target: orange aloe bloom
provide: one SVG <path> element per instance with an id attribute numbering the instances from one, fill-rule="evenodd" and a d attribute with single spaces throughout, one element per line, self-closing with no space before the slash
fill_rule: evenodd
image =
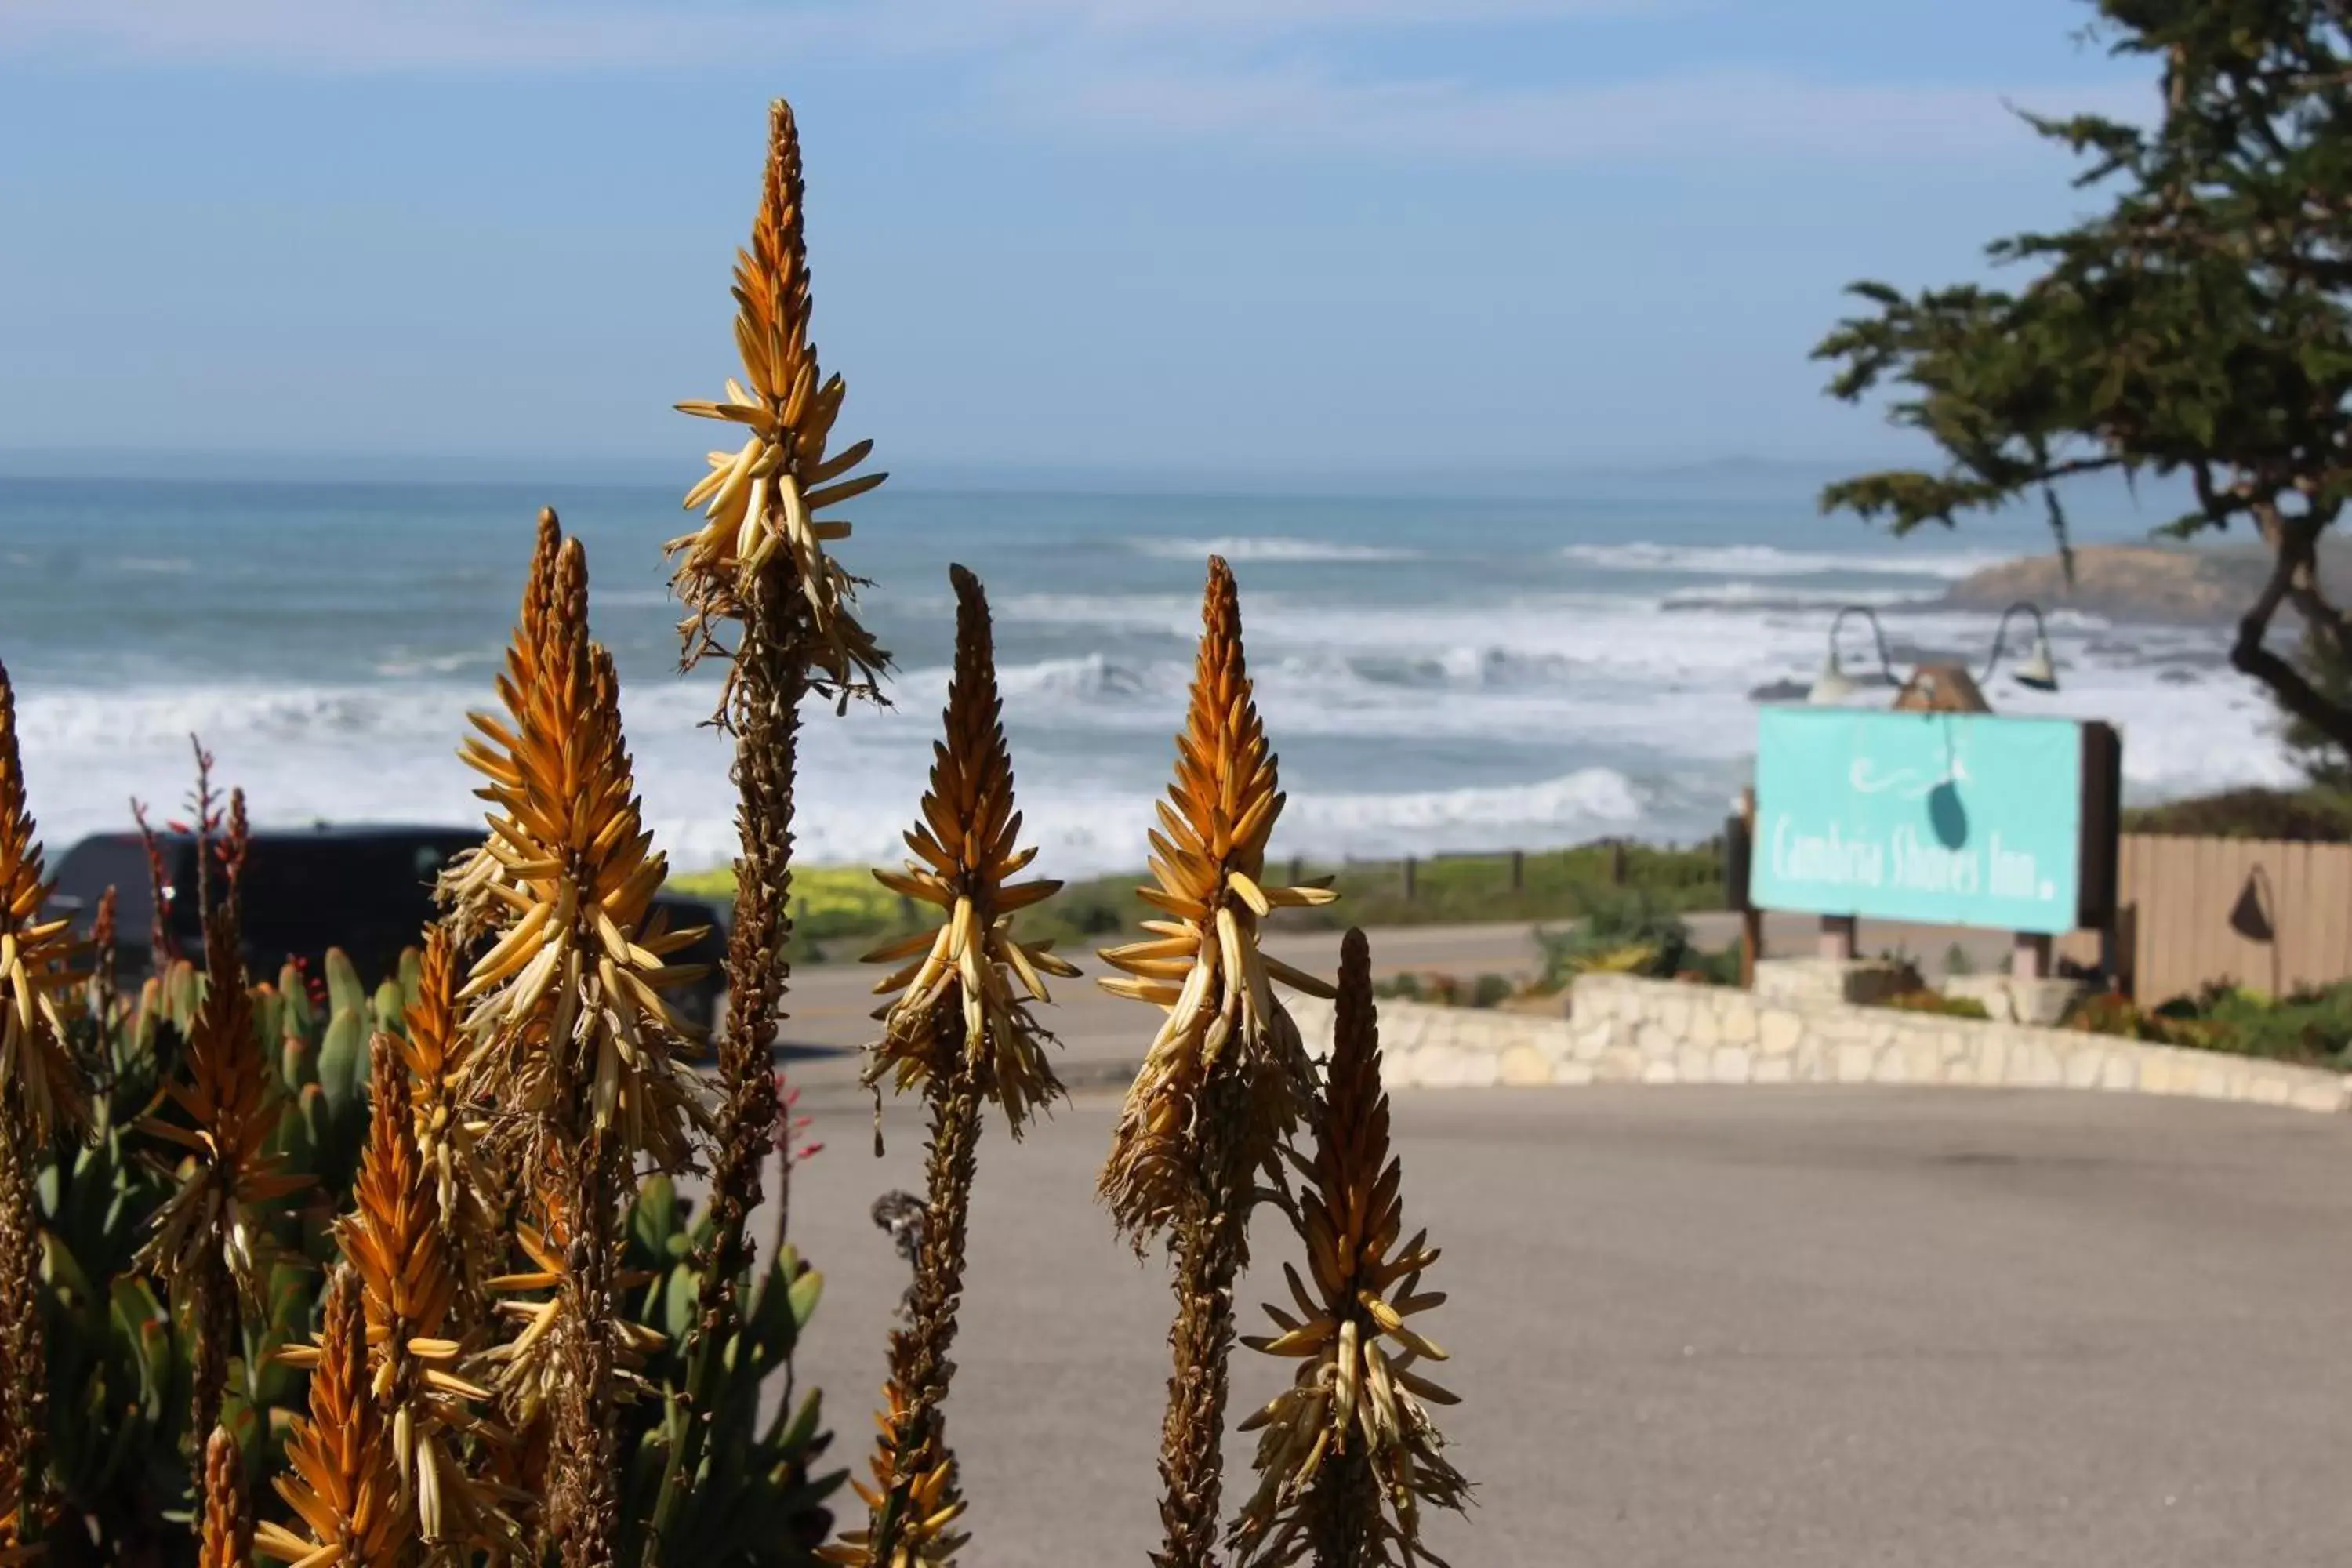
<path id="1" fill-rule="evenodd" d="M 418 1148 L 407 1108 L 397 1093 L 399 1048 L 393 1037 L 380 1033 L 373 1042 L 373 1096 L 370 1131 L 356 1184 L 356 1207 L 336 1224 L 338 1245 L 359 1279 L 370 1366 L 369 1398 L 389 1419 L 397 1505 L 426 1542 L 499 1541 L 512 1533 L 497 1500 L 470 1479 L 458 1461 L 453 1435 L 484 1430 L 468 1402 L 489 1400 L 490 1394 L 455 1374 L 464 1349 L 449 1332 L 458 1276 L 441 1228 L 436 1184 Z M 287 1364 L 315 1369 L 323 1353 L 314 1346 L 280 1352 Z"/>
<path id="2" fill-rule="evenodd" d="M 1295 1024 L 1272 993 L 1271 979 L 1318 997 L 1331 994 L 1328 984 L 1259 951 L 1259 922 L 1276 907 L 1327 904 L 1337 896 L 1324 889 L 1264 887 L 1266 844 L 1285 802 L 1245 667 L 1236 585 L 1224 561 L 1212 557 L 1204 602 L 1203 630 L 1172 783 L 1151 836 L 1153 884 L 1138 891 L 1171 918 L 1147 923 L 1148 941 L 1107 950 L 1100 955 L 1127 976 L 1101 982 L 1109 992 L 1158 1005 L 1167 1013 L 1124 1105 L 1100 1187 L 1122 1229 L 1138 1236 L 1164 1227 L 1181 1209 L 1183 1190 L 1197 1164 L 1196 1100 L 1213 1077 L 1230 1074 L 1249 1083 L 1247 1124 L 1234 1130 L 1244 1169 L 1265 1163 L 1297 1121 L 1308 1093 L 1309 1068 Z"/>
<path id="3" fill-rule="evenodd" d="M 587 563 L 578 540 L 562 541 L 552 512 L 545 512 L 522 616 L 499 685 L 507 719 L 476 713 L 463 758 L 489 780 L 480 794 L 494 805 L 485 848 L 458 874 L 459 898 L 489 913 L 497 942 L 477 963 L 457 999 L 470 1005 L 464 1026 L 478 1037 L 477 1088 L 506 1110 L 538 1118 L 551 1134 L 615 1152 L 644 1152 L 667 1170 L 685 1167 L 708 1121 L 700 1082 L 679 1058 L 692 1036 L 663 994 L 702 973 L 666 960 L 701 933 L 667 931 L 648 911 L 667 868 L 643 824 L 619 713 L 617 677 L 608 652 L 589 638 Z"/>
<path id="4" fill-rule="evenodd" d="M 431 1176 L 443 1235 L 454 1253 L 461 1279 L 476 1276 L 483 1262 L 506 1245 L 495 1203 L 499 1183 L 482 1145 L 488 1124 L 477 1120 L 467 1100 L 475 1039 L 460 1027 L 456 1001 L 457 980 L 455 943 L 447 926 L 437 923 L 430 930 L 422 957 L 417 1001 L 404 1014 L 404 1036 L 396 1042 L 409 1080 L 409 1104 L 416 1145 Z"/>
<path id="5" fill-rule="evenodd" d="M 45 1547 L 37 1542 L 28 1545 L 22 1543 L 17 1528 L 18 1510 L 13 1509 L 0 1515 L 0 1568 L 17 1568 L 21 1565 L 37 1561 L 45 1552 Z"/>
<path id="6" fill-rule="evenodd" d="M 264 1556 L 309 1568 L 390 1568 L 403 1561 L 410 1539 L 384 1415 L 370 1397 L 365 1320 L 358 1279 L 347 1267 L 338 1269 L 330 1286 L 309 1394 L 310 1416 L 292 1420 L 287 1447 L 288 1472 L 274 1479 L 274 1489 L 295 1513 L 295 1527 L 267 1521 L 256 1531 L 254 1546 Z"/>
<path id="7" fill-rule="evenodd" d="M 237 1445 L 226 1428 L 215 1427 L 205 1450 L 205 1496 L 199 1552 L 199 1568 L 246 1568 L 250 1561 L 252 1527 L 245 1499 L 241 1457 Z"/>
<path id="8" fill-rule="evenodd" d="M 870 1528 L 845 1532 L 840 1542 L 819 1549 L 820 1560 L 849 1568 L 945 1568 L 970 1538 L 954 1528 L 967 1507 L 957 1488 L 954 1461 L 944 1458 L 919 1478 L 909 1494 L 905 1519 L 898 1525 L 897 1541 L 887 1563 L 877 1563 L 868 1547 Z M 880 1511 L 892 1483 L 896 1461 L 896 1435 L 907 1426 L 908 1404 L 896 1385 L 884 1385 L 884 1409 L 874 1415 L 879 1433 L 877 1450 L 870 1461 L 873 1485 L 852 1478 L 852 1489 L 871 1513 Z"/>

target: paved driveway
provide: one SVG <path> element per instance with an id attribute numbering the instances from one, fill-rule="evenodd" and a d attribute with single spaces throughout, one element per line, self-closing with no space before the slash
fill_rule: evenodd
<path id="1" fill-rule="evenodd" d="M 1432 1330 L 1454 1353 L 1456 1458 L 1484 1486 L 1471 1526 L 1441 1522 L 1433 1542 L 1460 1568 L 2306 1568 L 2352 1555 L 2352 1374 L 2343 1352 L 2352 1300 L 2352 1124 L 2306 1115 L 2126 1097 L 1970 1091 L 1675 1089 L 1404 1092 L 1395 1103 L 1409 1215 L 1447 1248 L 1432 1282 L 1453 1292 Z M 973 1260 L 950 1421 L 973 1500 L 968 1568 L 1139 1563 L 1154 1542 L 1155 1453 L 1168 1313 L 1161 1265 L 1140 1266 L 1112 1237 L 1090 1194 L 1114 1102 L 1092 1092 L 1016 1146 L 992 1125 L 983 1143 Z M 845 1458 L 861 1458 L 887 1314 L 906 1278 L 866 1210 L 883 1189 L 919 1186 L 920 1129 L 894 1108 L 887 1160 L 871 1158 L 868 1114 L 845 1092 L 814 1094 L 825 1152 L 800 1173 L 794 1234 L 830 1278 L 801 1371 L 827 1390 Z M 1241 1354 L 1237 1405 L 1271 1392 L 1273 1370 Z M 1261 1257 L 1287 1251 L 1267 1225 Z"/>

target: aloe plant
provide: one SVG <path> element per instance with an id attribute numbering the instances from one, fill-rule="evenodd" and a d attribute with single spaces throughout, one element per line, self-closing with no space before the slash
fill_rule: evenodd
<path id="1" fill-rule="evenodd" d="M 761 1269 L 745 1268 L 736 1282 L 743 1319 L 726 1342 L 728 1359 L 709 1407 L 692 1504 L 669 1521 L 668 1562 L 796 1568 L 812 1563 L 834 1521 L 825 1500 L 844 1483 L 845 1470 L 816 1471 L 830 1445 L 819 1393 L 793 1384 L 792 1356 L 819 1302 L 824 1279 L 787 1245 Z M 690 1338 L 703 1287 L 697 1261 L 708 1256 L 718 1221 L 709 1207 L 696 1212 L 665 1175 L 643 1184 L 626 1217 L 624 1273 L 645 1279 L 630 1303 L 636 1321 L 664 1335 L 664 1348 L 649 1359 L 643 1373 L 660 1396 L 632 1406 L 623 1430 L 623 1561 L 643 1551 L 670 1457 L 687 1428 Z M 782 1378 L 772 1413 L 762 1417 L 763 1391 Z"/>
<path id="2" fill-rule="evenodd" d="M 90 1068 L 92 1135 L 86 1144 L 58 1147 L 37 1173 L 37 1204 L 47 1243 L 44 1286 L 50 1426 L 45 1447 L 51 1518 L 45 1561 L 57 1564 L 195 1564 L 192 1474 L 204 1437 L 189 1429 L 191 1349 L 166 1300 L 132 1263 L 173 1183 L 154 1142 L 133 1125 L 169 1079 L 205 995 L 205 976 L 183 962 L 155 976 L 103 1027 L 87 1012 L 73 1026 L 73 1047 Z M 418 994 L 419 958 L 404 954 L 398 974 L 369 990 L 341 952 L 330 952 L 318 983 L 290 965 L 275 984 L 252 987 L 254 1024 L 282 1089 L 277 1151 L 315 1183 L 279 1216 L 283 1258 L 269 1271 L 267 1319 L 249 1317 L 222 1416 L 251 1479 L 275 1473 L 283 1463 L 287 1423 L 307 1411 L 307 1376 L 276 1360 L 276 1352 L 308 1342 L 320 1322 L 333 1215 L 345 1210 L 369 1128 L 371 1037 L 400 1033 Z M 829 1444 L 818 1394 L 789 1386 L 791 1355 L 817 1307 L 824 1278 L 788 1249 L 738 1282 L 749 1307 L 708 1426 L 695 1506 L 680 1518 L 677 1562 L 806 1564 L 832 1525 L 824 1501 L 844 1478 L 816 1470 Z M 653 1394 L 630 1409 L 623 1429 L 624 1524 L 634 1547 L 650 1518 L 667 1457 L 685 1425 L 686 1344 L 702 1283 L 696 1268 L 714 1225 L 659 1176 L 642 1186 L 627 1215 L 624 1272 L 645 1281 L 628 1300 L 631 1315 L 667 1342 L 642 1370 Z M 763 1415 L 762 1388 L 785 1378 L 782 1402 Z"/>
<path id="3" fill-rule="evenodd" d="M 173 1076 L 205 994 L 205 976 L 183 961 L 147 979 L 135 1002 L 105 1020 L 87 1012 L 74 1022 L 74 1043 L 94 1079 L 89 1142 L 57 1145 L 37 1175 L 37 1204 L 47 1240 L 42 1301 L 48 1346 L 47 1561 L 62 1563 L 194 1562 L 193 1474 L 205 1435 L 189 1430 L 193 1346 L 167 1300 L 134 1261 L 175 1185 L 169 1148 L 136 1125 Z M 396 981 L 371 998 L 339 952 L 327 963 L 326 1006 L 314 1005 L 299 971 L 251 990 L 257 1041 L 279 1079 L 274 1147 L 288 1169 L 310 1173 L 353 1169 L 366 1121 L 366 1037 L 400 990 Z M 264 1284 L 265 1315 L 247 1314 L 221 1418 L 253 1468 L 277 1460 L 283 1417 L 302 1407 L 304 1378 L 274 1360 L 273 1352 L 307 1335 L 314 1319 L 332 1186 L 316 1186 L 286 1204 L 274 1226 L 281 1250 Z"/>

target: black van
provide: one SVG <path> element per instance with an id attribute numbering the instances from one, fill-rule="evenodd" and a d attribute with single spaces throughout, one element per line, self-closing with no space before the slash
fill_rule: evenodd
<path id="1" fill-rule="evenodd" d="M 245 956 L 249 973 L 271 979 L 290 958 L 318 969 L 328 948 L 341 948 L 370 986 L 394 973 L 402 950 L 416 944 L 436 912 L 431 885 L 453 857 L 481 843 L 478 830 L 394 825 L 320 826 L 312 829 L 253 830 L 242 881 Z M 137 833 L 115 833 L 83 839 L 56 863 L 52 910 L 71 917 L 84 935 L 108 887 L 117 889 L 116 945 L 119 973 L 131 982 L 152 967 L 152 899 L 145 847 Z M 709 934 L 671 962 L 710 964 L 713 972 L 676 996 L 677 1008 L 690 1022 L 708 1028 L 715 1017 L 725 951 L 723 914 L 703 900 L 665 892 L 655 900 L 672 929 L 708 925 Z M 185 957 L 201 958 L 196 840 L 190 835 L 163 834 L 156 838 L 163 858 L 167 930 Z"/>

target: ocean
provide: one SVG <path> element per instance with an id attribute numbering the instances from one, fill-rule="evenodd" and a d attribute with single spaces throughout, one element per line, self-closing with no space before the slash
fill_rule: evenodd
<path id="1" fill-rule="evenodd" d="M 1183 706 L 1205 556 L 1223 553 L 1239 575 L 1249 657 L 1289 798 L 1275 852 L 1328 859 L 1558 847 L 1609 835 L 1692 841 L 1716 832 L 1750 765 L 1758 691 L 1812 679 L 1836 608 L 1864 603 L 1881 615 L 1899 663 L 1930 651 L 1982 665 L 1993 620 L 1936 606 L 1947 584 L 1979 565 L 2050 545 L 2026 516 L 1898 542 L 1790 496 L 1494 500 L 931 491 L 896 483 L 860 501 L 840 558 L 869 580 L 864 613 L 897 660 L 890 709 L 807 712 L 796 830 L 809 863 L 893 861 L 924 782 L 952 637 L 951 560 L 987 583 L 1021 797 L 1045 868 L 1067 876 L 1137 868 Z M 722 863 L 733 844 L 727 748 L 709 728 L 716 671 L 681 675 L 661 543 L 688 523 L 668 488 L 0 479 L 0 658 L 14 679 L 32 803 L 52 849 L 127 823 L 134 795 L 176 816 L 197 733 L 262 823 L 474 820 L 473 778 L 454 757 L 467 709 L 488 707 L 541 503 L 552 503 L 590 551 L 593 632 L 614 652 L 646 817 L 680 868 Z M 2127 795 L 2137 800 L 2294 777 L 2269 704 L 2225 665 L 2217 630 L 2124 626 L 2063 614 L 2051 619 L 2063 689 L 2042 696 L 1999 677 L 1988 694 L 2001 711 L 2105 719 L 2122 729 Z M 1848 626 L 1848 670 L 1874 667 L 1865 629 Z M 2135 537 L 2157 520 L 2117 519 L 2088 536 Z"/>

